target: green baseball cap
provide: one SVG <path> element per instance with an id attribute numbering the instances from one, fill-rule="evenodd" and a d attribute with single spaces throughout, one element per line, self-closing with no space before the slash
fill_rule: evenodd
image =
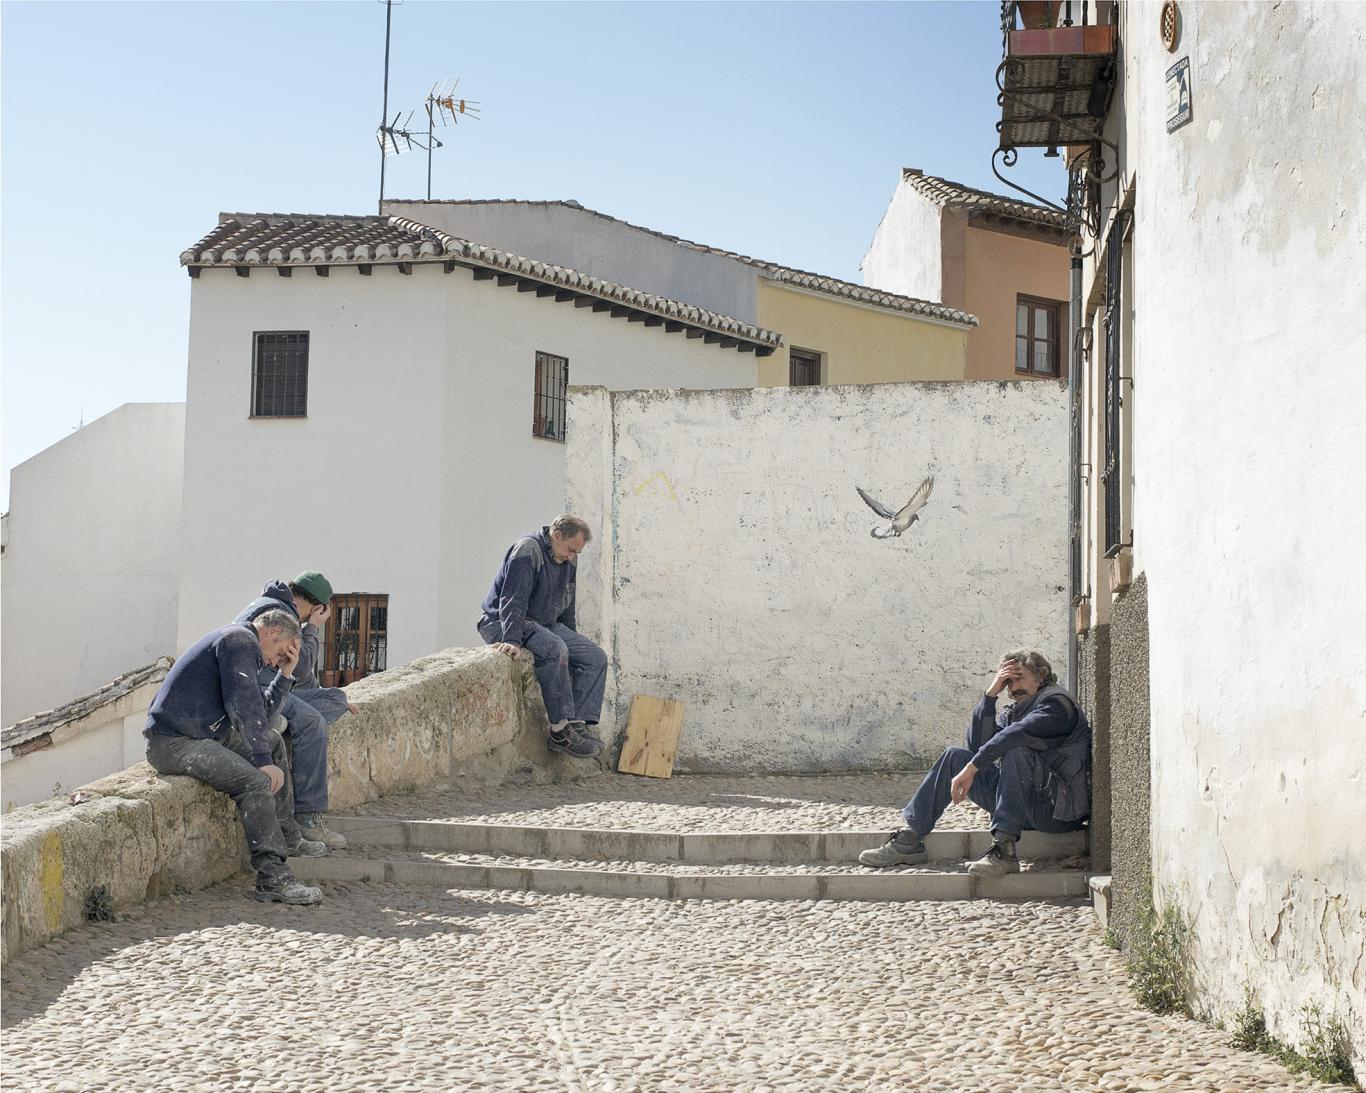
<path id="1" fill-rule="evenodd" d="M 318 571 L 309 570 L 299 574 L 291 583 L 306 593 L 320 604 L 327 604 L 331 599 L 333 592 L 332 587 L 325 577 Z"/>

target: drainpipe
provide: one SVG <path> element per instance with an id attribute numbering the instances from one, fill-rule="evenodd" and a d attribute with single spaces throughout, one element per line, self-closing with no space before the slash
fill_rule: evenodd
<path id="1" fill-rule="evenodd" d="M 1069 509 L 1068 519 L 1069 565 L 1069 591 L 1066 625 L 1068 638 L 1067 659 L 1067 685 L 1074 695 L 1078 692 L 1078 642 L 1075 624 L 1075 603 L 1081 592 L 1082 568 L 1080 532 L 1082 497 L 1080 470 L 1082 459 L 1082 387 L 1080 343 L 1083 326 L 1082 285 L 1082 258 L 1074 253 L 1070 262 L 1070 288 L 1071 346 L 1068 371 L 1069 441 Z"/>

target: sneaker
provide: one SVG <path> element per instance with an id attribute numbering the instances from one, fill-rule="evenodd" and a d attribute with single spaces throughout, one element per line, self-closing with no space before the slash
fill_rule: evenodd
<path id="1" fill-rule="evenodd" d="M 304 885 L 298 882 L 291 873 L 285 872 L 275 876 L 258 874 L 254 895 L 255 899 L 262 902 L 278 902 L 295 905 L 311 905 L 319 903 L 322 898 L 321 888 Z"/>
<path id="2" fill-rule="evenodd" d="M 602 751 L 603 743 L 594 731 L 584 721 L 571 721 L 568 726 L 571 733 L 577 733 L 581 739 L 587 742 L 594 748 L 593 755 L 595 756 Z"/>
<path id="3" fill-rule="evenodd" d="M 575 758 L 592 759 L 601 751 L 601 743 L 595 737 L 568 726 L 562 730 L 552 728 L 548 736 L 547 745 L 550 751 L 563 753 Z"/>
<path id="4" fill-rule="evenodd" d="M 1020 872 L 1020 864 L 1016 853 L 1014 840 L 1002 840 L 994 842 L 989 851 L 982 857 L 970 863 L 967 868 L 969 874 L 981 877 L 996 877 Z"/>
<path id="5" fill-rule="evenodd" d="M 324 813 L 299 813 L 295 817 L 303 839 L 323 843 L 329 849 L 345 849 L 348 845 L 347 839 L 341 834 L 326 827 L 324 823 Z"/>
<path id="6" fill-rule="evenodd" d="M 865 866 L 883 868 L 900 865 L 924 864 L 929 858 L 923 841 L 923 837 L 908 828 L 892 833 L 885 843 L 878 847 L 869 849 L 860 853 L 859 862 Z"/>
<path id="7" fill-rule="evenodd" d="M 291 846 L 287 848 L 287 855 L 291 857 L 318 857 L 325 856 L 328 852 L 328 847 L 325 843 L 301 837 Z"/>

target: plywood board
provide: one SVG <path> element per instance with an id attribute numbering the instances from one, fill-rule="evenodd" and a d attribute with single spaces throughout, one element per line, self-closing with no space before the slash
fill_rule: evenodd
<path id="1" fill-rule="evenodd" d="M 645 695 L 637 695 L 632 698 L 626 735 L 618 766 L 620 772 L 659 778 L 670 778 L 683 725 L 684 703 L 676 700 Z"/>

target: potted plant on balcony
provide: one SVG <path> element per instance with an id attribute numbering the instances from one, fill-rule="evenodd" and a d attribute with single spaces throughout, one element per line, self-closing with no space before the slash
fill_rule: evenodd
<path id="1" fill-rule="evenodd" d="M 1017 0 L 1016 4 L 1024 29 L 1048 29 L 1054 27 L 1056 23 L 1057 7 L 1055 0 Z"/>

